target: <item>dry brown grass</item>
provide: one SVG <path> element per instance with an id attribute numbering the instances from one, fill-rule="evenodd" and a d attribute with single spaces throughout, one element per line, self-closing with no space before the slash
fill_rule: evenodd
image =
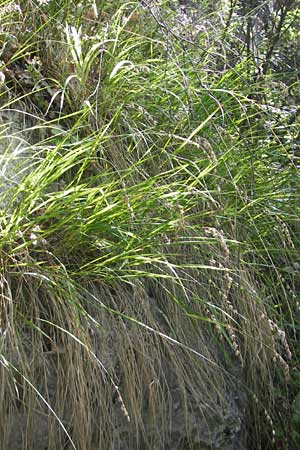
<path id="1" fill-rule="evenodd" d="M 61 448 L 71 439 L 77 449 L 133 448 L 163 448 L 170 436 L 175 408 L 182 408 L 187 437 L 191 425 L 188 420 L 191 409 L 203 414 L 203 421 L 208 421 L 215 410 L 226 409 L 228 394 L 244 370 L 246 384 L 242 389 L 250 389 L 255 399 L 265 390 L 264 400 L 272 400 L 272 367 L 276 341 L 270 323 L 264 319 L 265 309 L 257 297 L 253 282 L 245 270 L 239 272 L 239 281 L 231 291 L 230 302 L 231 306 L 228 310 L 228 286 L 225 281 L 223 287 L 227 295 L 216 297 L 212 285 L 227 277 L 228 271 L 210 276 L 214 283 L 207 283 L 211 297 L 204 302 L 195 303 L 184 315 L 181 305 L 173 301 L 170 291 L 177 297 L 179 287 L 170 280 L 135 283 L 131 286 L 115 283 L 113 287 L 95 282 L 75 287 L 62 271 L 48 278 L 40 272 L 30 273 L 30 259 L 25 254 L 22 259 L 23 269 L 14 270 L 6 261 L 6 270 L 2 273 L 1 290 L 1 327 L 5 332 L 1 352 L 1 449 L 8 449 L 23 436 L 24 448 L 31 448 L 41 428 L 48 436 L 49 449 Z M 220 308 L 221 317 L 215 318 L 211 305 Z M 263 409 L 272 408 L 272 403 L 263 403 Z M 205 316 L 210 322 L 198 321 Z"/>

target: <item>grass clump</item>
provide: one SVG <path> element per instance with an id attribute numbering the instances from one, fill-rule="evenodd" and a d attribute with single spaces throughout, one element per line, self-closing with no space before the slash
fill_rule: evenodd
<path id="1" fill-rule="evenodd" d="M 230 425 L 221 418 L 228 413 L 236 428 L 242 416 L 230 403 L 234 392 L 246 410 L 243 429 L 248 448 L 282 448 L 291 430 L 279 410 L 284 402 L 286 416 L 292 417 L 292 404 L 299 389 L 297 347 L 299 320 L 298 287 L 298 200 L 299 162 L 288 137 L 298 132 L 298 122 L 278 124 L 275 107 L 261 100 L 271 94 L 261 81 L 249 85 L 249 59 L 241 55 L 236 65 L 217 70 L 219 53 L 213 38 L 208 44 L 207 35 L 198 33 L 193 43 L 173 28 L 172 11 L 134 2 L 73 2 L 67 0 L 60 2 L 1 2 L 2 75 L 1 110 L 1 216 L 1 401 L 0 448 L 31 448 L 46 433 L 48 448 L 106 449 L 117 448 L 168 448 L 173 440 L 175 407 L 182 449 L 209 443 L 203 436 L 220 422 L 218 446 L 228 445 Z M 192 423 L 191 414 L 202 416 L 206 429 Z M 12 430 L 19 430 L 21 442 L 13 441 Z M 204 61 L 198 60 L 200 46 L 206 49 Z M 16 124 L 16 110 L 23 120 Z M 216 16 L 208 16 L 212 28 Z"/>

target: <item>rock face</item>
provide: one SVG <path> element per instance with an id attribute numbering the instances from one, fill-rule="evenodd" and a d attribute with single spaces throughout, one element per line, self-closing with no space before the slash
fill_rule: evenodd
<path id="1" fill-rule="evenodd" d="M 170 441 L 164 450 L 184 450 L 190 448 L 194 450 L 206 450 L 210 449 L 231 450 L 244 450 L 242 439 L 242 426 L 241 413 L 237 403 L 237 399 L 228 394 L 228 403 L 227 410 L 219 411 L 211 411 L 209 407 L 206 411 L 198 411 L 196 405 L 192 408 L 193 402 L 192 396 L 187 399 L 189 412 L 185 418 L 183 405 L 175 402 L 172 414 L 172 427 Z M 176 389 L 172 393 L 173 398 L 176 398 Z M 185 426 L 186 420 L 188 423 L 188 432 Z"/>
<path id="2" fill-rule="evenodd" d="M 25 358 L 32 362 L 26 377 L 31 383 L 18 379 L 15 384 L 18 388 L 17 404 L 6 424 L 6 441 L 1 441 L 0 450 L 43 450 L 62 449 L 71 450 L 70 436 L 79 450 L 245 450 L 243 428 L 245 396 L 237 381 L 211 372 L 199 357 L 193 357 L 190 352 L 144 329 L 137 329 L 131 324 L 108 317 L 101 317 L 102 329 L 88 327 L 84 332 L 92 336 L 93 353 L 102 366 L 95 368 L 94 358 L 88 358 L 80 347 L 70 340 L 46 350 L 41 348 L 41 352 L 33 352 L 29 344 L 24 354 L 10 358 L 16 368 L 20 371 Z M 216 361 L 222 365 L 222 359 L 211 343 L 202 341 L 197 350 L 206 357 L 211 352 L 216 351 Z M 158 319 L 158 310 L 154 319 L 155 302 L 152 298 L 148 303 L 152 305 L 147 314 L 155 320 L 157 329 L 162 326 L 162 321 Z M 37 339 L 28 332 L 27 342 Z M 180 326 L 185 328 L 184 319 Z M 183 330 L 183 334 L 188 334 L 188 330 Z"/>
<path id="3" fill-rule="evenodd" d="M 243 412 L 240 406 L 241 400 L 235 392 L 227 393 L 225 400 L 227 404 L 226 409 L 222 408 L 213 411 L 208 405 L 206 409 L 197 404 L 192 393 L 183 398 L 181 387 L 174 383 L 168 392 L 169 410 L 170 415 L 167 419 L 169 423 L 167 433 L 163 425 L 159 434 L 159 424 L 153 418 L 152 412 L 147 407 L 148 400 L 144 399 L 145 404 L 141 411 L 141 415 L 144 425 L 144 430 L 137 430 L 134 423 L 128 422 L 118 402 L 113 403 L 114 410 L 111 415 L 113 421 L 109 445 L 100 445 L 95 443 L 89 448 L 103 450 L 129 450 L 133 449 L 142 450 L 150 449 L 155 450 L 245 450 L 242 426 Z M 49 436 L 51 428 L 55 422 L 47 406 L 37 402 L 36 409 L 29 414 L 27 409 L 22 407 L 14 413 L 11 423 L 10 435 L 6 446 L 0 447 L 7 450 L 46 450 L 54 448 L 62 448 L 71 449 L 66 434 L 64 439 L 66 447 L 54 447 Z M 58 386 L 57 374 L 54 370 L 48 374 L 47 391 L 39 386 L 40 391 L 50 403 L 57 396 Z M 66 411 L 62 422 L 67 430 L 72 411 Z M 77 446 L 78 449 L 84 450 L 83 446 Z M 164 375 L 169 378 L 170 373 Z M 99 419 L 102 414 L 99 410 Z M 138 431 L 142 434 L 137 437 Z M 61 435 L 65 433 L 61 429 Z"/>

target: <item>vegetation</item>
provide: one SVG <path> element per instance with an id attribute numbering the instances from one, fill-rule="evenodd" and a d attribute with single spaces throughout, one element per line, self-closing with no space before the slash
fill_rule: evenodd
<path id="1" fill-rule="evenodd" d="M 299 234 L 300 192 L 298 43 L 300 20 L 298 4 L 288 0 L 277 2 L 206 2 L 181 8 L 174 2 L 152 2 L 45 0 L 0 1 L 1 73 L 1 188 L 1 277 L 0 342 L 1 400 L 0 447 L 8 450 L 18 411 L 25 410 L 24 449 L 32 446 L 37 409 L 49 415 L 49 448 L 110 449 L 115 444 L 114 423 L 125 417 L 134 432 L 128 448 L 161 449 L 168 438 L 171 404 L 166 366 L 171 367 L 184 399 L 191 392 L 199 408 L 209 404 L 219 409 L 228 401 L 221 386 L 236 385 L 245 395 L 247 449 L 296 449 L 299 445 L 299 418 L 293 409 L 300 392 L 299 343 L 300 310 L 299 295 Z M 147 436 L 142 409 L 147 398 L 153 433 Z M 53 371 L 56 382 L 54 398 L 47 380 Z M 21 130 L 8 122 L 20 116 Z"/>

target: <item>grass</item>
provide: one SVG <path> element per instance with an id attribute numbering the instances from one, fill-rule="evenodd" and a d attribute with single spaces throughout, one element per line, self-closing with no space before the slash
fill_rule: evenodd
<path id="1" fill-rule="evenodd" d="M 298 123 L 279 125 L 274 111 L 249 94 L 256 88 L 248 84 L 248 61 L 242 58 L 234 67 L 211 73 L 218 57 L 213 38 L 208 49 L 206 36 L 200 33 L 194 46 L 160 25 L 150 12 L 137 3 L 63 2 L 1 2 L 2 73 L 5 77 L 1 93 L 1 116 L 17 110 L 25 117 L 22 132 L 4 122 L 1 132 L 2 147 L 1 204 L 1 433 L 0 448 L 11 448 L 11 432 L 19 427 L 24 434 L 23 448 L 31 448 L 40 428 L 47 426 L 48 448 L 106 449 L 117 448 L 165 448 L 171 437 L 176 384 L 182 412 L 181 434 L 187 436 L 186 448 L 192 444 L 193 427 L 189 420 L 190 410 L 199 410 L 207 422 L 212 410 L 228 409 L 229 391 L 245 396 L 247 448 L 279 448 L 291 430 L 279 407 L 286 402 L 286 417 L 290 417 L 290 406 L 300 386 L 295 381 L 299 372 L 297 338 L 299 331 L 298 273 L 299 255 L 299 160 L 292 154 L 289 136 L 297 131 Z M 202 62 L 197 59 L 201 45 L 208 53 Z"/>

